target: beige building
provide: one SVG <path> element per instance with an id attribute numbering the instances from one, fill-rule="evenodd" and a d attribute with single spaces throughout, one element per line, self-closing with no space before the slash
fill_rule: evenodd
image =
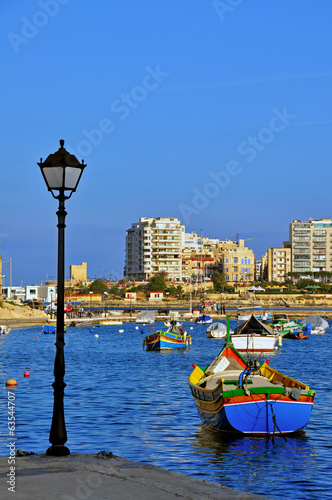
<path id="1" fill-rule="evenodd" d="M 310 218 L 308 222 L 303 222 L 295 219 L 289 226 L 289 238 L 292 251 L 292 271 L 300 274 L 304 276 L 323 271 L 332 271 L 332 221 L 330 217 L 316 220 Z"/>
<path id="2" fill-rule="evenodd" d="M 79 265 L 71 265 L 70 268 L 70 285 L 74 285 L 87 282 L 87 264 L 88 263 L 84 262 Z"/>
<path id="3" fill-rule="evenodd" d="M 218 257 L 218 250 L 220 242 L 217 238 L 213 239 L 199 236 L 194 232 L 190 233 L 184 233 L 182 241 L 182 280 L 187 281 L 196 280 L 201 281 L 207 278 L 211 278 L 214 271 L 220 269 L 217 263 Z"/>
<path id="4" fill-rule="evenodd" d="M 280 248 L 268 248 L 267 265 L 267 280 L 269 281 L 284 282 L 288 274 L 291 270 L 292 259 L 291 258 L 291 248 L 284 247 Z"/>
<path id="5" fill-rule="evenodd" d="M 124 275 L 128 280 L 145 281 L 160 272 L 167 273 L 168 278 L 178 282 L 182 281 L 181 249 L 182 234 L 184 227 L 177 218 L 163 217 L 157 218 L 140 218 L 138 223 L 133 223 L 127 231 L 126 238 L 126 251 Z"/>
<path id="6" fill-rule="evenodd" d="M 237 242 L 229 241 L 229 240 L 220 242 L 220 251 L 219 258 L 221 262 L 221 269 L 227 281 L 231 283 L 237 283 L 241 282 L 244 283 L 254 281 L 255 275 L 255 257 L 253 251 L 244 245 L 245 239 L 241 239 Z"/>

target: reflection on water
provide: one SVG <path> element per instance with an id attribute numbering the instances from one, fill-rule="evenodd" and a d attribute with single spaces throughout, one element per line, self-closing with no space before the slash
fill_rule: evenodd
<path id="1" fill-rule="evenodd" d="M 269 356 L 273 367 L 308 384 L 316 393 L 315 404 L 307 430 L 303 436 L 271 439 L 227 436 L 210 431 L 202 427 L 187 381 L 193 362 L 205 367 L 221 351 L 224 341 L 216 339 L 207 339 L 204 325 L 185 324 L 194 341 L 189 349 L 170 352 L 147 352 L 142 349 L 143 334 L 130 323 L 120 326 L 101 326 L 95 329 L 99 336 L 96 340 L 92 328 L 68 328 L 65 338 L 66 381 L 65 398 L 65 414 L 69 448 L 72 453 L 95 453 L 103 449 L 132 460 L 136 460 L 274 498 L 318 499 L 329 495 L 332 450 L 330 444 L 332 395 L 330 391 L 331 365 L 325 362 L 325 353 L 331 350 L 331 332 L 323 336 L 314 336 L 308 341 L 284 340 L 282 348 Z M 53 370 L 55 351 L 55 335 L 42 335 L 41 327 L 14 330 L 7 336 L 0 336 L 0 416 L 6 415 L 7 403 L 7 389 L 4 382 L 9 378 L 16 378 L 19 386 L 15 387 L 18 448 L 43 454 L 49 445 L 48 440 L 53 408 Z M 6 454 L 4 447 L 8 434 L 5 417 L 0 419 L 0 436 L 1 456 Z M 29 365 L 30 377 L 26 379 L 22 375 Z M 146 334 L 153 332 L 148 324 L 144 329 Z M 231 321 L 231 329 L 237 323 Z"/>

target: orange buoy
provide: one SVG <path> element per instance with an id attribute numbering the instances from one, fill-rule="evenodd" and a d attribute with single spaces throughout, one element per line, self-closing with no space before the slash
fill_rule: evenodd
<path id="1" fill-rule="evenodd" d="M 6 386 L 15 386 L 17 385 L 17 381 L 15 379 L 11 378 L 12 379 L 8 379 L 6 382 Z"/>
<path id="2" fill-rule="evenodd" d="M 29 372 L 24 372 L 24 377 L 26 378 L 30 376 Z"/>
<path id="3" fill-rule="evenodd" d="M 36 339 L 38 339 L 38 336 L 36 336 Z"/>

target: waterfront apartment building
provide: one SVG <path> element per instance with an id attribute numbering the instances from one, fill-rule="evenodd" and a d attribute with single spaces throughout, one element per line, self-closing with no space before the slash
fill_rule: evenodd
<path id="1" fill-rule="evenodd" d="M 157 218 L 140 218 L 138 223 L 133 223 L 126 233 L 126 250 L 124 274 L 125 278 L 132 281 L 145 281 L 160 272 L 166 272 L 169 279 L 180 282 L 182 281 L 182 264 L 181 260 L 182 248 L 182 239 L 185 228 L 177 218 L 165 217 Z"/>
<path id="2" fill-rule="evenodd" d="M 182 240 L 182 279 L 185 281 L 201 281 L 206 279 L 211 279 L 213 272 L 219 268 L 217 264 L 218 256 L 218 246 L 220 242 L 217 238 L 212 239 L 207 237 L 199 236 L 194 232 L 190 233 L 184 233 Z"/>
<path id="3" fill-rule="evenodd" d="M 304 275 L 310 275 L 322 271 L 332 271 L 332 222 L 331 218 L 326 218 L 314 220 L 310 218 L 308 222 L 303 222 L 299 220 L 295 220 L 289 224 L 289 239 L 292 251 L 292 271 Z"/>
<path id="4" fill-rule="evenodd" d="M 269 281 L 284 282 L 287 276 L 288 272 L 292 270 L 291 248 L 285 245 L 281 248 L 269 248 L 267 258 L 267 280 Z"/>
<path id="5" fill-rule="evenodd" d="M 236 283 L 240 282 L 244 283 L 254 281 L 255 275 L 255 257 L 253 251 L 244 245 L 245 240 L 241 238 L 238 242 L 229 241 L 229 240 L 220 242 L 219 258 L 220 268 L 224 275 L 226 280 L 230 283 Z"/>

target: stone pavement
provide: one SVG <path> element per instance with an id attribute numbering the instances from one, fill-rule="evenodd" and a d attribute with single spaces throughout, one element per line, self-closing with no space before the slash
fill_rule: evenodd
<path id="1" fill-rule="evenodd" d="M 132 500 L 138 499 L 143 500 L 205 500 L 224 499 L 231 500 L 235 499 L 239 500 L 264 499 L 265 497 L 232 489 L 217 483 L 209 482 L 173 472 L 147 464 L 131 461 L 114 455 L 110 458 L 106 458 L 100 454 L 96 455 L 81 455 L 75 454 L 64 457 L 52 457 L 44 455 L 35 455 L 23 457 L 15 457 L 14 465 L 9 465 L 9 457 L 0 457 L 0 500 L 14 499 L 21 500 L 97 500 L 101 499 Z M 10 467 L 14 467 L 11 478 L 7 475 L 10 471 Z M 6 482 L 12 480 L 13 486 Z M 15 488 L 11 492 L 8 488 Z"/>

